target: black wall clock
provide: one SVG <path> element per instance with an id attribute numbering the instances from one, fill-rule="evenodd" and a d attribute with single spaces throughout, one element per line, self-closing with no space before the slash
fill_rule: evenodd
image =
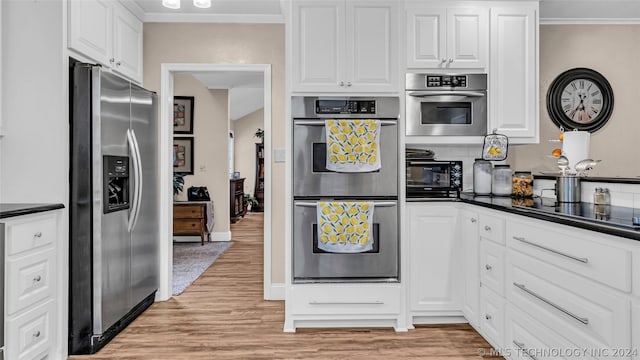
<path id="1" fill-rule="evenodd" d="M 614 99 L 612 88 L 604 76 L 594 70 L 586 68 L 574 68 L 561 73 L 550 85 L 547 95 L 547 109 L 551 119 L 557 126 L 569 130 L 573 129 L 594 132 L 603 127 L 610 117 L 613 110 Z"/>

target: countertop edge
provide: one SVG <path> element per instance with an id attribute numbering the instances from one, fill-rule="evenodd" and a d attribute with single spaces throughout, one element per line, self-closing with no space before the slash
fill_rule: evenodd
<path id="1" fill-rule="evenodd" d="M 612 226 L 602 225 L 591 222 L 559 216 L 555 216 L 550 214 L 546 214 L 509 207 L 483 202 L 461 197 L 459 200 L 462 202 L 483 207 L 506 212 L 532 218 L 549 221 L 555 223 L 566 225 L 616 236 L 622 237 L 633 240 L 640 241 L 640 232 L 626 230 Z"/>
<path id="2" fill-rule="evenodd" d="M 64 205 L 62 203 L 48 204 L 16 204 L 12 203 L 10 204 L 0 204 L 0 219 L 4 219 L 17 216 L 28 215 L 43 212 L 61 209 L 64 209 Z M 3 209 L 8 206 L 14 208 L 7 210 Z"/>

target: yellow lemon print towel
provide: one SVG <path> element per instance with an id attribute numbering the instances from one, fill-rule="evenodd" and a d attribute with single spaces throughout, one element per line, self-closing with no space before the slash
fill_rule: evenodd
<path id="1" fill-rule="evenodd" d="M 329 170 L 339 172 L 369 172 L 379 170 L 381 166 L 379 147 L 380 122 L 377 120 L 332 120 L 325 120 L 327 152 L 326 167 Z"/>
<path id="2" fill-rule="evenodd" d="M 317 207 L 318 239 L 318 248 L 324 251 L 335 253 L 358 253 L 372 250 L 373 246 L 372 230 L 374 206 L 372 202 L 318 202 Z"/>

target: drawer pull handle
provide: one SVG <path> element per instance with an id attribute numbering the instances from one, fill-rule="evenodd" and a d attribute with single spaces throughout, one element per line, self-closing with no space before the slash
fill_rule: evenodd
<path id="1" fill-rule="evenodd" d="M 513 236 L 513 240 L 514 239 L 532 246 L 557 254 L 571 259 L 577 261 L 587 264 L 589 262 L 588 258 L 584 258 L 578 257 L 562 252 L 543 246 L 529 241 L 522 237 Z"/>
<path id="2" fill-rule="evenodd" d="M 514 340 L 513 342 L 516 347 L 517 347 L 525 354 L 530 358 L 534 360 L 537 360 L 537 358 L 529 353 L 529 350 L 525 348 L 525 344 L 521 342 Z"/>
<path id="3" fill-rule="evenodd" d="M 485 317 L 486 320 L 491 320 L 492 318 L 492 316 L 488 314 L 486 314 Z"/>
<path id="4" fill-rule="evenodd" d="M 486 263 L 485 268 L 487 271 L 491 271 L 492 270 L 492 266 L 488 264 L 487 265 Z"/>
<path id="5" fill-rule="evenodd" d="M 34 238 L 41 238 L 42 236 L 42 232 L 38 232 L 34 234 Z"/>
<path id="6" fill-rule="evenodd" d="M 42 279 L 43 278 L 39 275 L 37 275 L 37 276 L 33 278 L 33 282 L 36 283 L 41 281 Z"/>
<path id="7" fill-rule="evenodd" d="M 33 337 L 36 338 L 40 337 L 41 333 L 39 330 L 37 331 L 34 333 L 33 332 Z"/>
<path id="8" fill-rule="evenodd" d="M 357 302 L 359 301 L 351 302 L 331 302 L 311 301 L 308 303 L 311 305 L 381 305 L 385 303 L 383 301 L 375 300 L 376 301 L 364 302 Z"/>
<path id="9" fill-rule="evenodd" d="M 470 222 L 471 220 L 471 223 L 476 223 L 477 220 L 475 218 L 471 218 Z"/>
<path id="10" fill-rule="evenodd" d="M 564 313 L 585 325 L 589 325 L 589 319 L 585 317 L 581 317 L 554 303 L 547 299 L 528 289 L 527 289 L 525 285 L 514 282 L 513 285 L 542 301 Z"/>
<path id="11" fill-rule="evenodd" d="M 491 231 L 491 227 L 487 225 L 485 225 L 484 228 L 485 231 Z"/>

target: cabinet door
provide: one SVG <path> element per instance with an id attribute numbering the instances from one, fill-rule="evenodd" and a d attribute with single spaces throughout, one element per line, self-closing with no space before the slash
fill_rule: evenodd
<path id="1" fill-rule="evenodd" d="M 443 66 L 446 59 L 446 8 L 418 8 L 416 9 L 408 9 L 406 13 L 406 27 L 407 31 L 406 35 L 407 43 L 407 67 L 428 68 L 438 68 Z"/>
<path id="2" fill-rule="evenodd" d="M 344 86 L 340 88 L 340 80 L 345 84 L 344 66 L 342 62 L 345 57 L 344 50 L 345 8 L 344 1 L 294 1 L 293 6 L 293 12 L 292 16 L 293 22 L 292 38 L 293 50 L 293 91 L 330 91 L 343 90 Z"/>
<path id="3" fill-rule="evenodd" d="M 462 274 L 461 267 L 461 250 L 456 230 L 456 223 L 457 211 L 454 206 L 446 205 L 425 204 L 427 205 L 408 206 L 408 218 L 410 249 L 410 298 L 412 311 L 427 311 L 436 313 L 461 311 Z"/>
<path id="4" fill-rule="evenodd" d="M 461 227 L 461 244 L 464 257 L 463 263 L 464 269 L 464 292 L 462 309 L 465 316 L 470 323 L 474 325 L 478 325 L 479 295 L 480 286 L 479 267 L 479 245 L 478 222 L 478 214 L 463 210 L 460 217 Z"/>
<path id="5" fill-rule="evenodd" d="M 114 33 L 113 46 L 114 70 L 142 84 L 142 57 L 143 25 L 141 21 L 127 10 L 118 4 L 114 4 L 114 14 L 113 21 Z"/>
<path id="6" fill-rule="evenodd" d="M 68 47 L 104 65 L 111 66 L 113 61 L 112 55 L 112 10 L 111 3 L 106 0 L 85 0 L 81 1 L 68 1 L 69 13 Z"/>
<path id="7" fill-rule="evenodd" d="M 359 91 L 398 91 L 397 77 L 398 71 L 397 66 L 398 52 L 397 47 L 398 41 L 397 22 L 398 4 L 391 1 L 368 1 L 348 1 L 346 7 L 346 84 L 348 90 Z"/>
<path id="8" fill-rule="evenodd" d="M 447 67 L 452 68 L 485 68 L 488 49 L 488 9 L 474 8 L 451 8 L 447 10 Z"/>
<path id="9" fill-rule="evenodd" d="M 509 136 L 511 142 L 517 143 L 538 142 L 538 79 L 537 4 L 524 7 L 491 8 L 491 59 L 489 75 L 489 90 L 491 94 L 489 108 L 490 112 L 489 129 L 497 129 L 497 132 Z"/>
<path id="10" fill-rule="evenodd" d="M 632 337 L 633 341 L 632 346 L 633 351 L 632 355 L 634 360 L 640 360 L 640 301 L 636 301 L 634 305 L 632 311 L 633 320 L 632 331 Z"/>

